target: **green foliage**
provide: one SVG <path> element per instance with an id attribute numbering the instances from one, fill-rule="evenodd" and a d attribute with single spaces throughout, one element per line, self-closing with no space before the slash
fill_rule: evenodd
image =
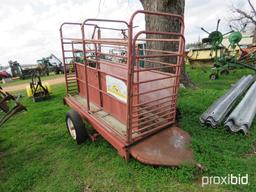
<path id="1" fill-rule="evenodd" d="M 101 137 L 95 142 L 88 141 L 84 144 L 76 145 L 67 133 L 64 119 L 69 107 L 63 105 L 63 97 L 65 93 L 64 85 L 53 86 L 53 98 L 47 101 L 35 103 L 24 97 L 21 101 L 28 107 L 28 112 L 21 113 L 9 120 L 0 130 L 0 191 L 6 192 L 33 191 L 67 192 L 78 191 L 176 191 L 252 191 L 256 188 L 255 175 L 256 160 L 254 151 L 256 134 L 256 127 L 255 122 L 250 131 L 250 135 L 246 137 L 239 134 L 231 134 L 222 127 L 215 129 L 200 125 L 198 118 L 211 103 L 226 92 L 232 84 L 248 71 L 237 71 L 216 81 L 209 80 L 210 69 L 206 72 L 188 69 L 189 75 L 198 86 L 197 90 L 187 89 L 182 89 L 179 95 L 178 106 L 182 113 L 182 117 L 179 123 L 182 128 L 191 134 L 194 153 L 196 160 L 204 167 L 203 171 L 191 166 L 185 165 L 180 168 L 154 167 L 142 164 L 132 158 L 127 162 L 119 156 L 116 150 Z M 222 185 L 201 187 L 201 179 L 202 175 L 217 176 L 224 176 L 231 174 L 249 174 L 249 186 L 228 186 Z"/>

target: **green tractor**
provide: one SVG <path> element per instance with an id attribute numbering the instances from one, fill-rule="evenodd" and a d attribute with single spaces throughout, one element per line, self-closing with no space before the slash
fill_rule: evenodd
<path id="1" fill-rule="evenodd" d="M 56 74 L 64 73 L 64 68 L 61 61 L 53 54 L 51 54 L 51 55 L 47 57 L 43 57 L 42 59 L 37 60 L 37 63 L 39 67 L 47 69 L 47 74 L 48 76 L 50 72 L 54 72 Z"/>

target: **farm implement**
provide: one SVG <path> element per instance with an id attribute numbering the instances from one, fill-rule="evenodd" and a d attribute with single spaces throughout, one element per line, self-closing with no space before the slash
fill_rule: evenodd
<path id="1" fill-rule="evenodd" d="M 0 127 L 9 119 L 14 115 L 24 110 L 27 110 L 26 107 L 19 103 L 18 101 L 20 97 L 13 96 L 13 95 L 7 92 L 6 92 L 0 87 L 0 110 L 1 115 L 0 120 Z"/>
<path id="2" fill-rule="evenodd" d="M 7 63 L 9 63 L 11 74 L 12 77 L 19 77 L 21 79 L 25 79 L 31 77 L 34 73 L 38 73 L 42 76 L 49 76 L 49 70 L 48 66 L 42 63 L 39 63 L 34 65 L 30 65 L 22 66 L 16 61 L 11 61 L 11 60 Z"/>
<path id="3" fill-rule="evenodd" d="M 210 58 L 214 55 L 214 67 L 212 68 L 212 72 L 210 75 L 210 79 L 215 80 L 219 78 L 219 75 L 225 75 L 229 74 L 229 71 L 233 69 L 246 68 L 256 71 L 256 51 L 253 49 L 242 49 L 239 44 L 240 40 L 241 42 L 242 36 L 241 32 L 232 30 L 224 34 L 222 34 L 219 30 L 219 26 L 220 20 L 218 20 L 216 30 L 212 32 L 209 32 L 202 28 L 201 29 L 208 34 L 208 37 L 203 39 L 202 42 L 205 43 L 209 43 L 211 46 Z M 230 35 L 228 37 L 229 44 L 226 48 L 222 43 L 223 40 L 226 35 Z"/>
<path id="4" fill-rule="evenodd" d="M 194 163 L 192 151 L 189 147 L 191 139 L 188 133 L 178 127 L 176 120 L 176 105 L 178 93 L 180 72 L 184 59 L 184 52 L 185 40 L 183 35 L 184 29 L 183 17 L 179 15 L 158 12 L 140 11 L 133 13 L 129 22 L 121 20 L 93 19 L 87 19 L 81 23 L 63 23 L 60 28 L 60 32 L 66 83 L 66 94 L 64 101 L 71 109 L 66 116 L 66 123 L 69 134 L 79 145 L 89 138 L 94 141 L 100 135 L 114 147 L 123 158 L 127 159 L 131 156 L 146 164 L 168 166 L 178 166 L 184 163 Z M 135 25 L 135 19 L 140 15 L 145 15 L 179 21 L 180 31 L 140 30 Z M 168 44 L 177 48 L 174 50 L 165 50 L 161 48 Z M 84 121 L 92 125 L 93 130 L 85 128 Z M 76 32 L 77 36 L 70 36 L 69 30 Z"/>
<path id="5" fill-rule="evenodd" d="M 51 89 L 50 85 L 46 82 L 42 82 L 41 79 L 40 75 L 38 73 L 34 73 L 32 76 L 32 80 L 28 86 L 26 88 L 27 96 L 32 98 L 33 101 L 36 102 L 48 99 L 50 98 Z"/>

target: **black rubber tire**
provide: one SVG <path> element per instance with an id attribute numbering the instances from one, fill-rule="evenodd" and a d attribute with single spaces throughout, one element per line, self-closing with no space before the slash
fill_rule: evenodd
<path id="1" fill-rule="evenodd" d="M 226 69 L 223 70 L 219 72 L 221 73 L 219 74 L 224 75 L 228 75 L 229 73 L 230 72 Z"/>
<path id="2" fill-rule="evenodd" d="M 76 134 L 76 139 L 77 144 L 81 144 L 88 138 L 88 134 L 86 130 L 85 125 L 81 117 L 78 112 L 75 111 L 71 109 L 71 110 L 68 111 L 66 115 L 66 124 L 68 132 L 71 136 L 71 134 L 68 127 L 68 118 L 72 121 Z"/>
<path id="3" fill-rule="evenodd" d="M 176 121 L 179 121 L 182 117 L 182 116 L 181 112 L 179 108 L 176 108 L 176 116 L 175 117 Z"/>
<path id="4" fill-rule="evenodd" d="M 38 102 L 39 100 L 37 98 L 33 97 L 32 98 L 33 102 Z"/>
<path id="5" fill-rule="evenodd" d="M 214 74 L 210 74 L 210 76 L 209 76 L 211 80 L 217 80 L 218 78 L 218 74 L 212 73 Z"/>
<path id="6" fill-rule="evenodd" d="M 209 43 L 213 40 L 210 38 L 203 38 L 202 41 L 202 43 Z"/>

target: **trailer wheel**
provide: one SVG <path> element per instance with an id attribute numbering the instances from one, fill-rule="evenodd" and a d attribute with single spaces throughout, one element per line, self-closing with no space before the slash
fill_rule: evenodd
<path id="1" fill-rule="evenodd" d="M 67 112 L 66 117 L 66 122 L 67 128 L 69 133 L 73 139 L 74 140 L 76 140 L 77 144 L 81 144 L 82 143 L 88 138 L 88 134 L 86 130 L 85 126 L 81 117 L 76 111 L 72 110 L 71 110 Z"/>

